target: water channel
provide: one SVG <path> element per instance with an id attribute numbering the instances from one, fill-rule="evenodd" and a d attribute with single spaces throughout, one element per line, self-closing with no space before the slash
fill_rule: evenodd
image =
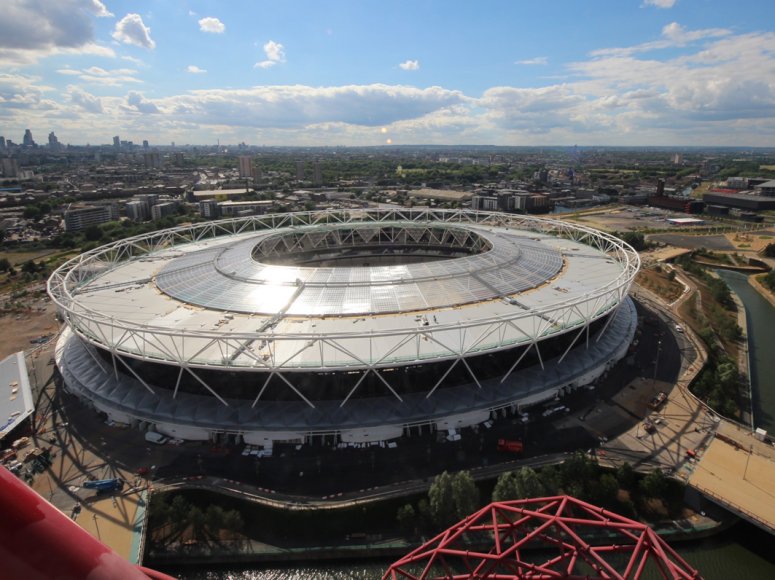
<path id="1" fill-rule="evenodd" d="M 775 555 L 772 550 L 773 537 L 750 524 L 742 522 L 712 538 L 673 545 L 677 551 L 708 580 L 735 578 L 767 579 L 775 578 Z M 753 388 L 755 425 L 775 434 L 775 359 L 772 355 L 772 346 L 775 342 L 775 309 L 749 285 L 745 275 L 728 271 L 719 271 L 720 276 L 740 298 L 746 307 L 752 384 Z M 226 567 L 214 570 L 175 569 L 169 571 L 181 579 L 202 580 L 362 580 L 379 579 L 390 562 L 338 563 L 334 564 L 253 568 Z"/>
<path id="2" fill-rule="evenodd" d="M 731 578 L 764 579 L 775 579 L 775 557 L 772 553 L 772 536 L 750 524 L 741 522 L 720 535 L 703 540 L 674 544 L 673 546 L 688 563 L 699 570 L 705 580 L 727 580 Z M 264 569 L 227 567 L 218 570 L 196 571 L 189 569 L 180 569 L 168 571 L 182 580 L 373 580 L 379 580 L 391 562 L 385 561 L 334 563 L 315 565 L 268 566 Z"/>
<path id="3" fill-rule="evenodd" d="M 772 355 L 775 342 L 775 308 L 749 284 L 746 276 L 737 272 L 718 270 L 719 275 L 740 298 L 746 308 L 749 342 L 750 371 L 753 394 L 753 410 L 755 427 L 760 427 L 771 433 L 775 433 L 775 359 Z"/>

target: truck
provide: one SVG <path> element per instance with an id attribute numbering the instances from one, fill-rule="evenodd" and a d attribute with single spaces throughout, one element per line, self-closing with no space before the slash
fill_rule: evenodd
<path id="1" fill-rule="evenodd" d="M 496 447 L 498 451 L 503 452 L 518 453 L 522 453 L 524 447 L 522 441 L 518 440 L 498 439 Z"/>
<path id="2" fill-rule="evenodd" d="M 83 483 L 83 487 L 87 489 L 93 489 L 99 492 L 104 492 L 119 491 L 123 488 L 124 482 L 121 478 L 112 478 L 101 480 L 87 481 Z"/>

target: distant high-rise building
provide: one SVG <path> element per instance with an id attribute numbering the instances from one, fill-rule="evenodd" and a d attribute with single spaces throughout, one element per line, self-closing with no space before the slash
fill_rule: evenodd
<path id="1" fill-rule="evenodd" d="M 153 221 L 158 220 L 166 216 L 174 215 L 176 211 L 177 205 L 175 202 L 166 202 L 164 203 L 158 204 L 151 207 L 151 217 Z"/>
<path id="2" fill-rule="evenodd" d="M 48 144 L 51 149 L 58 149 L 60 146 L 58 139 L 53 131 L 49 133 L 48 138 Z"/>
<path id="3" fill-rule="evenodd" d="M 207 218 L 216 218 L 220 216 L 218 201 L 215 199 L 211 199 L 209 200 L 205 200 L 199 203 L 200 213 L 202 217 Z"/>
<path id="4" fill-rule="evenodd" d="M 2 136 L 0 136 L 0 150 L 4 150 L 6 147 L 6 141 L 4 137 Z"/>
<path id="5" fill-rule="evenodd" d="M 159 194 L 150 193 L 152 194 L 139 194 L 135 196 L 134 195 L 135 199 L 147 203 L 149 208 L 159 203 Z"/>
<path id="6" fill-rule="evenodd" d="M 149 144 L 148 140 L 143 140 L 142 145 L 144 150 L 145 149 L 149 149 Z"/>
<path id="7" fill-rule="evenodd" d="M 252 177 L 252 166 L 253 158 L 250 156 L 239 156 L 239 178 L 245 178 Z"/>
<path id="8" fill-rule="evenodd" d="M 26 129 L 24 134 L 23 141 L 23 146 L 28 147 L 32 147 L 36 146 L 35 142 L 31 133 L 30 129 Z"/>
<path id="9" fill-rule="evenodd" d="M 121 147 L 121 143 L 120 138 L 119 136 L 114 136 L 113 139 L 113 147 L 117 149 L 118 149 Z"/>
<path id="10" fill-rule="evenodd" d="M 17 159 L 10 157 L 0 159 L 0 166 L 2 169 L 2 173 L 4 177 L 17 177 L 19 173 L 19 169 Z"/>
<path id="11" fill-rule="evenodd" d="M 305 170 L 304 164 L 305 166 L 304 161 L 297 161 L 296 164 L 296 179 L 301 182 L 304 178 Z"/>
<path id="12" fill-rule="evenodd" d="M 315 159 L 313 166 L 313 183 L 318 185 L 322 183 L 322 173 L 319 160 Z"/>
<path id="13" fill-rule="evenodd" d="M 130 220 L 138 222 L 144 221 L 149 218 L 150 212 L 149 207 L 147 202 L 138 200 L 132 200 L 134 201 L 127 202 L 125 207 L 127 216 Z"/>
<path id="14" fill-rule="evenodd" d="M 69 210 L 64 212 L 65 228 L 65 232 L 80 231 L 94 225 L 109 221 L 115 217 L 112 210 L 111 206 L 107 205 L 93 206 Z"/>
<path id="15" fill-rule="evenodd" d="M 150 151 L 144 153 L 144 164 L 146 168 L 161 168 L 162 166 L 161 154 L 157 151 Z"/>

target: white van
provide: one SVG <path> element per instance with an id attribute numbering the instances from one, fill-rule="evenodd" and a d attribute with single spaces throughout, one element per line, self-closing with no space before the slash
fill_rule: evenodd
<path id="1" fill-rule="evenodd" d="M 152 443 L 160 445 L 164 444 L 168 441 L 168 437 L 165 436 L 157 432 L 151 431 L 145 432 L 145 440 Z"/>

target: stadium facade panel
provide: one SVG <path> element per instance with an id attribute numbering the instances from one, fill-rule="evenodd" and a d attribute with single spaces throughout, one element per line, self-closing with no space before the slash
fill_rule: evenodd
<path id="1" fill-rule="evenodd" d="M 301 440 L 319 433 L 351 441 L 389 439 L 418 424 L 450 429 L 483 422 L 496 410 L 532 404 L 593 381 L 625 353 L 635 331 L 635 311 L 626 294 L 639 267 L 638 253 L 617 238 L 589 228 L 556 220 L 488 212 L 394 209 L 309 212 L 258 216 L 185 226 L 126 239 L 82 254 L 59 268 L 49 280 L 49 290 L 67 326 L 58 343 L 56 359 L 68 387 L 116 420 L 150 424 L 156 430 L 188 439 L 204 439 L 234 433 L 248 441 Z"/>

